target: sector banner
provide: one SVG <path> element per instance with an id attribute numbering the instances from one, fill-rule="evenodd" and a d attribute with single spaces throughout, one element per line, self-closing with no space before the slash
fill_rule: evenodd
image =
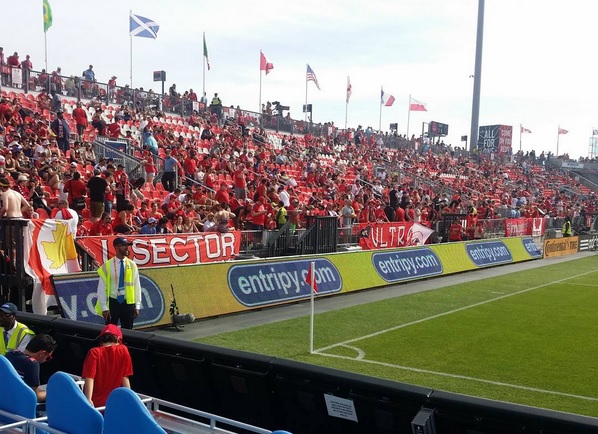
<path id="1" fill-rule="evenodd" d="M 130 247 L 131 257 L 139 267 L 159 267 L 164 266 L 202 264 L 229 260 L 239 254 L 241 234 L 238 230 L 224 234 L 214 233 L 154 235 L 150 236 L 130 236 L 126 237 L 134 244 Z M 95 236 L 93 237 L 82 237 L 75 241 L 101 265 L 115 254 L 112 243 L 115 236 Z"/>
<path id="2" fill-rule="evenodd" d="M 425 244 L 429 237 L 434 231 L 427 227 L 417 223 L 409 222 L 391 222 L 387 223 L 364 223 L 359 225 L 358 229 L 360 247 L 365 250 L 395 248 L 399 247 L 416 246 L 420 246 Z"/>

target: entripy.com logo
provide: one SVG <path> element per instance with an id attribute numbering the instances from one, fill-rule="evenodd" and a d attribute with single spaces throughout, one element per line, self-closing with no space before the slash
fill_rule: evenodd
<path id="1" fill-rule="evenodd" d="M 372 261 L 375 268 L 379 275 L 387 282 L 393 282 L 428 277 L 442 274 L 443 268 L 440 260 L 436 254 L 429 248 L 421 248 L 423 249 L 375 253 L 372 257 Z"/>
<path id="2" fill-rule="evenodd" d="M 313 261 L 309 260 L 263 263 L 251 265 L 236 265 L 230 268 L 228 274 L 228 285 L 234 297 L 242 304 L 248 307 L 261 306 L 310 297 L 310 286 L 305 282 L 312 261 L 315 265 L 315 278 L 319 294 L 328 294 L 340 291 L 342 287 L 342 279 L 337 268 L 327 259 L 318 258 Z"/>
<path id="3" fill-rule="evenodd" d="M 466 250 L 470 258 L 477 266 L 481 267 L 512 262 L 512 254 L 502 241 L 495 241 L 493 242 L 487 242 L 475 243 L 466 245 Z"/>

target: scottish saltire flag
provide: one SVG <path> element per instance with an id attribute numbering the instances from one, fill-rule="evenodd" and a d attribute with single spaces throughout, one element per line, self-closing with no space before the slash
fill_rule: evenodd
<path id="1" fill-rule="evenodd" d="M 159 28 L 159 25 L 154 21 L 150 19 L 140 16 L 131 13 L 130 14 L 130 35 L 140 37 L 156 39 Z"/>

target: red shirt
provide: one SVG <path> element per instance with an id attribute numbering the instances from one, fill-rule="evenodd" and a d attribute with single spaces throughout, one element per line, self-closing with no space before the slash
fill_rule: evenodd
<path id="1" fill-rule="evenodd" d="M 252 214 L 251 218 L 253 224 L 263 226 L 265 222 L 266 214 L 267 213 L 261 211 L 266 211 L 264 207 L 261 203 L 257 203 L 253 206 L 252 210 Z M 261 213 L 258 215 L 254 215 L 254 213 Z"/>
<path id="2" fill-rule="evenodd" d="M 104 236 L 109 235 L 113 235 L 113 229 L 111 223 L 105 223 L 101 220 L 97 220 L 91 227 L 90 232 L 89 234 L 93 236 L 104 235 Z"/>
<path id="3" fill-rule="evenodd" d="M 72 115 L 77 125 L 87 125 L 88 122 L 86 113 L 84 109 L 80 107 L 76 107 L 73 111 Z"/>
<path id="4" fill-rule="evenodd" d="M 119 124 L 115 122 L 108 125 L 108 134 L 110 138 L 120 138 L 121 133 L 121 129 Z"/>
<path id="5" fill-rule="evenodd" d="M 92 396 L 92 401 L 95 406 L 105 406 L 109 394 L 115 389 L 122 386 L 123 378 L 133 375 L 132 361 L 127 346 L 121 345 L 103 346 L 93 348 L 88 352 L 83 365 L 82 376 L 84 378 L 94 379 L 94 386 Z"/>
<path id="6" fill-rule="evenodd" d="M 191 157 L 187 157 L 184 162 L 184 166 L 185 172 L 188 176 L 192 176 L 195 172 L 197 167 L 197 161 L 195 158 Z"/>
<path id="7" fill-rule="evenodd" d="M 222 202 L 229 204 L 230 200 L 230 197 L 227 191 L 222 189 L 218 189 L 215 195 L 215 200 L 219 203 L 224 203 Z"/>

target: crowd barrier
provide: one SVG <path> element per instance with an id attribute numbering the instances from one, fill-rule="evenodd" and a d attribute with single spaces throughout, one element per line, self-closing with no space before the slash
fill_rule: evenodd
<path id="1" fill-rule="evenodd" d="M 272 430 L 282 427 L 295 434 L 329 433 L 362 434 L 418 433 L 459 434 L 569 433 L 574 434 L 597 432 L 598 419 L 465 396 L 272 357 L 177 340 L 146 332 L 123 330 L 124 338 L 132 357 L 134 372 L 131 382 L 132 388 L 137 392 L 248 424 Z M 23 313 L 19 318 L 35 331 L 49 333 L 59 343 L 53 359 L 41 365 L 42 382 L 46 383 L 49 377 L 58 370 L 80 375 L 87 350 L 98 344 L 95 340 L 103 326 Z"/>
<path id="2" fill-rule="evenodd" d="M 136 323 L 138 327 L 158 326 L 170 323 L 168 306 L 174 290 L 181 313 L 193 313 L 196 318 L 206 318 L 304 300 L 310 298 L 310 288 L 306 281 L 309 265 L 314 262 L 319 297 L 356 291 L 427 278 L 441 276 L 493 266 L 542 258 L 542 254 L 531 237 L 514 237 L 499 239 L 431 245 L 411 248 L 359 251 L 313 256 L 290 257 L 262 260 L 233 261 L 171 267 L 141 268 L 142 306 Z M 93 272 L 70 275 L 53 276 L 54 286 L 63 315 L 69 319 L 101 324 L 102 320 L 94 311 L 98 275 Z"/>

